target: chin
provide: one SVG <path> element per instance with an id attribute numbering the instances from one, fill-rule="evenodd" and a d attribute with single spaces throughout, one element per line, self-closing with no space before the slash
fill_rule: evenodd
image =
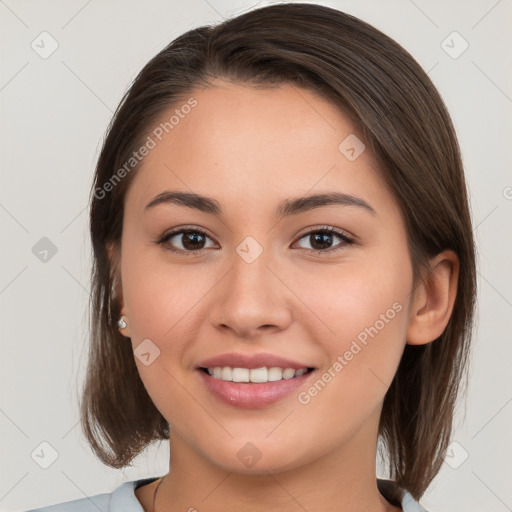
<path id="1" fill-rule="evenodd" d="M 223 447 L 219 445 L 220 451 L 213 453 L 202 452 L 215 465 L 226 471 L 236 473 L 248 475 L 262 475 L 270 473 L 277 473 L 293 469 L 307 463 L 313 456 L 308 457 L 306 453 L 298 453 L 296 442 L 289 448 L 279 441 L 266 439 L 266 441 L 263 436 L 261 442 L 254 438 L 251 440 L 247 439 L 240 441 L 236 440 Z"/>

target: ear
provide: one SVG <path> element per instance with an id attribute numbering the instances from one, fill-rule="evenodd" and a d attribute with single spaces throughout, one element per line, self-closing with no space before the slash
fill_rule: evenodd
<path id="1" fill-rule="evenodd" d="M 459 272 L 459 260 L 456 254 L 451 250 L 445 250 L 430 261 L 430 266 L 432 270 L 432 275 L 426 278 L 425 282 L 421 283 L 415 291 L 407 333 L 407 343 L 411 345 L 419 345 L 426 344 L 435 340 L 443 333 L 451 316 L 456 296 Z"/>
<path id="2" fill-rule="evenodd" d="M 119 246 L 108 242 L 107 247 L 107 253 L 113 275 L 112 294 L 112 299 L 118 302 L 120 309 L 120 315 L 124 315 L 128 324 L 128 320 L 126 317 L 122 287 L 119 260 L 120 262 Z M 130 337 L 129 325 L 125 328 L 117 328 L 124 337 Z M 115 318 L 116 324 L 118 319 Z"/>

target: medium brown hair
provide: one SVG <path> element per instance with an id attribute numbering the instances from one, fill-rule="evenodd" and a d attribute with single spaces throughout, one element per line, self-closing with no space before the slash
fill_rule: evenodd
<path id="1" fill-rule="evenodd" d="M 428 278 L 428 259 L 447 249 L 453 250 L 461 261 L 456 300 L 450 320 L 441 337 L 423 346 L 406 345 L 399 367 L 384 400 L 379 429 L 380 440 L 384 440 L 391 478 L 418 500 L 440 469 L 453 427 L 454 409 L 467 368 L 476 290 L 474 242 L 460 150 L 451 120 L 439 93 L 417 62 L 395 41 L 368 24 L 346 13 L 320 5 L 287 3 L 255 9 L 214 26 L 203 26 L 181 35 L 149 61 L 135 79 L 119 105 L 110 124 L 97 165 L 91 197 L 90 224 L 93 252 L 92 287 L 90 315 L 91 339 L 87 373 L 80 404 L 82 428 L 91 447 L 102 462 L 113 468 L 123 468 L 152 441 L 169 439 L 169 423 L 155 407 L 138 374 L 131 345 L 118 331 L 117 322 L 120 312 L 116 260 L 109 260 L 108 246 L 120 249 L 125 194 L 139 165 L 114 184 L 113 177 L 139 147 L 166 110 L 184 100 L 195 88 L 206 86 L 216 77 L 257 87 L 271 87 L 286 83 L 314 91 L 332 103 L 352 120 L 379 161 L 380 170 L 400 208 L 405 221 L 415 281 Z"/>

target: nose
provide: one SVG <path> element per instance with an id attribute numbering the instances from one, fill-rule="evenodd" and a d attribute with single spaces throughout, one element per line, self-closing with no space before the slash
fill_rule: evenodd
<path id="1" fill-rule="evenodd" d="M 234 255 L 232 267 L 218 285 L 213 289 L 214 293 L 211 301 L 210 320 L 214 328 L 231 333 L 236 339 L 251 341 L 262 335 L 266 335 L 286 329 L 292 320 L 293 293 L 286 285 L 286 278 L 265 251 L 254 261 L 250 264 L 237 254 Z"/>

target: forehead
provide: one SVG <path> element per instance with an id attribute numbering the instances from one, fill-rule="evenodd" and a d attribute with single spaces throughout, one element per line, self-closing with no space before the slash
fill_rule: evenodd
<path id="1" fill-rule="evenodd" d="M 383 182 L 373 155 L 367 148 L 355 159 L 351 160 L 343 153 L 343 141 L 348 140 L 359 150 L 364 146 L 362 134 L 357 133 L 351 120 L 331 103 L 311 91 L 287 83 L 271 88 L 258 88 L 216 80 L 211 88 L 195 89 L 165 112 L 149 132 L 155 143 L 154 147 L 144 159 L 129 189 L 126 201 L 141 211 L 150 199 L 167 188 L 177 189 L 218 198 L 220 202 L 229 202 L 249 206 L 248 201 L 253 199 L 261 205 L 275 196 L 276 201 L 322 189 L 368 196 L 382 191 Z M 190 108 L 182 105 L 195 105 Z"/>

